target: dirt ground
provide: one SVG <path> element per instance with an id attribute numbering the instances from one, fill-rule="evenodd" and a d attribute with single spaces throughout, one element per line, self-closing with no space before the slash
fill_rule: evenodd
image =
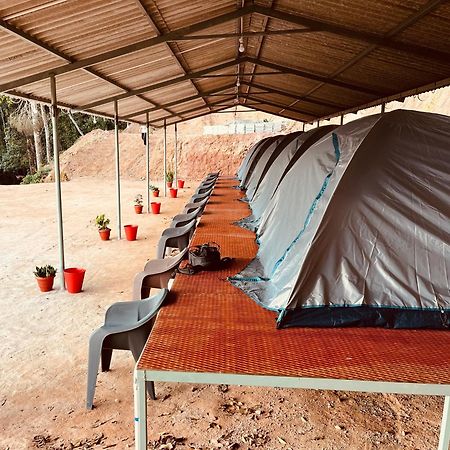
<path id="1" fill-rule="evenodd" d="M 0 335 L 0 449 L 125 449 L 134 447 L 132 383 L 133 359 L 128 352 L 114 352 L 111 372 L 99 374 L 93 412 L 85 409 L 85 397 L 88 341 L 90 333 L 102 323 L 105 310 L 112 302 L 130 299 L 133 275 L 142 269 L 146 260 L 154 256 L 156 242 L 172 216 L 180 211 L 189 198 L 195 183 L 189 183 L 178 199 L 163 199 L 161 216 L 135 214 L 131 203 L 136 193 L 143 192 L 144 182 L 124 181 L 122 185 L 124 223 L 139 224 L 138 239 L 135 243 L 116 239 L 115 198 L 114 182 L 106 179 L 80 178 L 63 184 L 63 203 L 65 226 L 66 266 L 80 266 L 87 269 L 83 293 L 74 295 L 56 290 L 46 294 L 39 293 L 32 272 L 35 265 L 58 264 L 53 185 L 0 186 L 0 300 L 1 304 Z M 427 450 L 436 449 L 443 403 L 441 398 L 364 394 L 343 392 L 156 383 L 157 401 L 149 401 L 150 449 L 189 449 L 344 450 L 398 449 Z M 112 241 L 100 241 L 92 220 L 98 213 L 106 213 L 112 220 Z"/>

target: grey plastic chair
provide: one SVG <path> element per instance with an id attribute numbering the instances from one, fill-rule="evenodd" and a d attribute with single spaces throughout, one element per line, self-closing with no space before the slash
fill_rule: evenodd
<path id="1" fill-rule="evenodd" d="M 209 197 L 207 197 L 202 200 L 198 202 L 194 203 L 189 203 L 185 205 L 183 212 L 183 214 L 188 214 L 197 209 L 199 207 L 202 213 L 209 199 Z"/>
<path id="2" fill-rule="evenodd" d="M 210 191 L 209 193 L 199 194 L 195 194 L 191 197 L 190 202 L 191 203 L 197 203 L 205 199 L 205 198 L 209 198 L 211 195 Z"/>
<path id="3" fill-rule="evenodd" d="M 101 370 L 104 372 L 109 370 L 113 349 L 131 350 L 135 361 L 139 359 L 153 325 L 155 316 L 166 298 L 168 290 L 163 288 L 159 293 L 152 297 L 144 300 L 123 302 L 118 302 L 111 305 L 106 312 L 104 325 L 91 334 L 89 342 L 88 372 L 87 385 L 87 396 L 86 405 L 87 409 L 92 409 L 99 364 L 101 359 Z M 147 384 L 147 391 L 151 398 L 155 400 L 154 383 L 150 380 Z"/>
<path id="4" fill-rule="evenodd" d="M 156 259 L 148 261 L 145 266 L 143 271 L 136 274 L 133 284 L 133 300 L 138 300 L 149 297 L 152 288 L 168 288 L 169 280 L 174 277 L 177 268 L 180 263 L 187 255 L 188 247 L 186 247 L 182 252 L 174 257 L 170 257 L 163 259 Z"/>
<path id="5" fill-rule="evenodd" d="M 157 259 L 163 259 L 165 255 L 167 247 L 177 248 L 181 251 L 185 249 L 189 244 L 190 240 L 195 229 L 197 220 L 193 219 L 185 225 L 181 227 L 175 228 L 168 228 L 164 230 L 158 243 L 157 250 Z"/>
<path id="6" fill-rule="evenodd" d="M 211 194 L 214 188 L 214 185 L 210 187 L 200 187 L 195 191 L 195 195 Z"/>
<path id="7" fill-rule="evenodd" d="M 179 214 L 174 217 L 170 225 L 170 228 L 181 227 L 187 224 L 192 220 L 197 218 L 201 215 L 202 209 L 201 207 L 198 207 L 188 214 Z"/>

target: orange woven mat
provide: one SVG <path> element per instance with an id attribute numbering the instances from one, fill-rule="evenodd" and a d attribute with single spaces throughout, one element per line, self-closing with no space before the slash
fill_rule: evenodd
<path id="1" fill-rule="evenodd" d="M 194 237 L 194 244 L 215 241 L 220 245 L 222 255 L 237 258 L 228 269 L 216 272 L 203 272 L 193 276 L 177 275 L 167 303 L 161 310 L 138 365 L 138 369 L 189 372 L 203 372 L 358 380 L 439 384 L 450 384 L 450 333 L 431 330 L 389 330 L 377 328 L 296 328 L 277 330 L 275 326 L 276 315 L 262 308 L 226 280 L 227 276 L 235 274 L 251 261 L 257 250 L 253 234 L 231 223 L 249 214 L 249 206 L 237 200 L 243 195 L 231 187 L 238 183 L 231 180 L 219 180 Z"/>

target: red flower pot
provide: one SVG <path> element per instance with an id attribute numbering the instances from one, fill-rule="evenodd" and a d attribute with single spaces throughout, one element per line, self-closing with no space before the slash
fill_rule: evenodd
<path id="1" fill-rule="evenodd" d="M 138 214 L 142 214 L 143 206 L 144 205 L 134 205 L 135 212 Z"/>
<path id="2" fill-rule="evenodd" d="M 159 197 L 159 190 L 154 190 L 156 191 L 151 191 L 153 192 L 153 196 L 155 197 Z"/>
<path id="3" fill-rule="evenodd" d="M 177 184 L 178 188 L 184 188 L 184 185 L 185 181 L 183 180 L 177 180 Z"/>
<path id="4" fill-rule="evenodd" d="M 161 203 L 159 202 L 151 202 L 151 210 L 153 214 L 159 214 L 160 212 Z"/>
<path id="5" fill-rule="evenodd" d="M 36 277 L 37 282 L 40 290 L 42 292 L 47 292 L 52 290 L 55 276 L 51 277 Z"/>
<path id="6" fill-rule="evenodd" d="M 171 198 L 176 198 L 177 196 L 177 189 L 173 188 L 172 187 L 169 191 L 169 194 Z"/>
<path id="7" fill-rule="evenodd" d="M 82 289 L 82 287 L 86 270 L 82 268 L 68 268 L 64 270 L 64 277 L 66 288 L 69 293 L 79 293 Z"/>
<path id="8" fill-rule="evenodd" d="M 132 241 L 136 240 L 138 225 L 125 225 L 124 228 L 126 236 L 126 238 L 128 241 Z"/>
<path id="9" fill-rule="evenodd" d="M 172 182 L 166 182 L 166 186 L 169 188 L 173 187 L 172 186 Z"/>
<path id="10" fill-rule="evenodd" d="M 110 236 L 110 234 L 111 230 L 108 228 L 104 229 L 98 229 L 101 240 L 105 241 L 109 240 Z"/>

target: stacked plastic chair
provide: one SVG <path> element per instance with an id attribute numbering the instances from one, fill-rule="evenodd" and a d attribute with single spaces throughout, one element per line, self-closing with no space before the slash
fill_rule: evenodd
<path id="1" fill-rule="evenodd" d="M 130 350 L 136 362 L 144 347 L 158 312 L 168 294 L 169 281 L 174 275 L 179 264 L 187 255 L 189 243 L 195 230 L 198 221 L 211 195 L 219 173 L 210 173 L 200 184 L 181 214 L 176 215 L 171 222 L 170 227 L 163 231 L 157 247 L 157 259 L 151 260 L 146 263 L 144 270 L 135 276 L 133 284 L 133 301 L 113 303 L 106 312 L 104 324 L 91 335 L 89 343 L 89 351 L 86 407 L 92 410 L 99 364 L 102 371 L 109 371 L 112 353 L 114 349 Z M 165 258 L 166 249 L 170 247 L 178 248 L 180 252 L 175 256 Z M 147 390 L 150 398 L 155 399 L 154 382 L 147 381 Z M 151 288 L 161 289 L 156 295 L 150 297 Z"/>

